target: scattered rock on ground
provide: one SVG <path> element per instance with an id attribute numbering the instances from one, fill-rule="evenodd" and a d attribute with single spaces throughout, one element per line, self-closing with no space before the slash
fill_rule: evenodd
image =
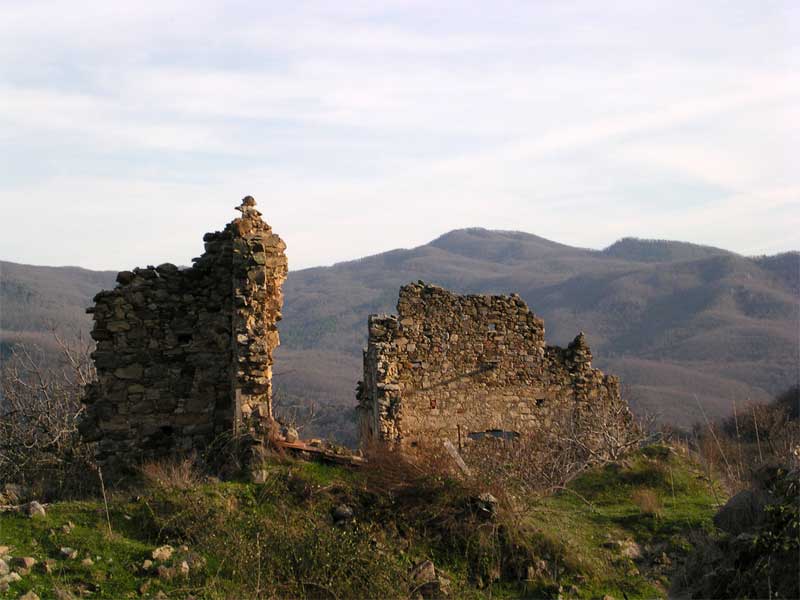
<path id="1" fill-rule="evenodd" d="M 90 558 L 87 557 L 81 561 L 81 564 L 84 566 L 90 567 L 91 566 L 94 564 L 94 561 Z"/>
<path id="2" fill-rule="evenodd" d="M 60 550 L 60 554 L 62 558 L 73 560 L 78 557 L 78 551 L 72 548 L 68 547 L 61 547 Z"/>
<path id="3" fill-rule="evenodd" d="M 340 504 L 334 508 L 332 515 L 335 523 L 347 521 L 353 518 L 354 514 L 353 509 L 346 504 Z"/>
<path id="4" fill-rule="evenodd" d="M 153 566 L 153 562 L 154 561 L 148 559 L 144 560 L 141 567 L 143 571 L 149 571 Z"/>
<path id="5" fill-rule="evenodd" d="M 174 552 L 173 546 L 165 545 L 155 549 L 152 553 L 153 560 L 164 562 L 169 560 L 172 556 Z"/>
<path id="6" fill-rule="evenodd" d="M 619 547 L 621 554 L 627 558 L 634 559 L 639 559 L 642 555 L 642 551 L 640 546 L 635 541 L 631 540 L 624 540 L 619 543 Z"/>
<path id="7" fill-rule="evenodd" d="M 10 553 L 10 547 L 6 545 L 0 545 L 0 558 L 1 558 Z"/>
<path id="8" fill-rule="evenodd" d="M 714 523 L 717 527 L 734 536 L 749 530 L 761 523 L 764 517 L 764 508 L 771 500 L 767 494 L 760 490 L 746 489 L 734 495 L 717 513 L 714 517 Z"/>
<path id="9" fill-rule="evenodd" d="M 435 568 L 434 563 L 429 560 L 425 560 L 414 567 L 411 572 L 411 577 L 413 584 L 412 597 L 420 596 L 426 599 L 448 597 L 450 589 L 450 580 L 440 575 Z"/>
<path id="10" fill-rule="evenodd" d="M 436 579 L 436 575 L 435 566 L 433 562 L 429 560 L 425 560 L 414 567 L 411 574 L 412 581 L 417 585 L 433 581 Z"/>
<path id="11" fill-rule="evenodd" d="M 13 564 L 18 567 L 25 569 L 30 569 L 35 565 L 37 561 L 32 557 L 21 557 L 13 559 Z"/>
<path id="12" fill-rule="evenodd" d="M 39 596 L 34 592 L 31 590 L 19 597 L 19 600 L 40 600 Z"/>
<path id="13" fill-rule="evenodd" d="M 10 570 L 9 566 L 5 560 L 1 559 L 0 560 L 0 576 L 2 576 L 7 575 L 10 571 Z"/>
<path id="14" fill-rule="evenodd" d="M 46 517 L 46 512 L 44 506 L 37 501 L 34 500 L 27 504 L 25 508 L 25 513 L 31 518 L 37 518 Z"/>
<path id="15" fill-rule="evenodd" d="M 179 566 L 179 570 L 180 574 L 184 577 L 188 577 L 189 573 L 190 573 L 190 569 L 189 565 L 187 561 L 182 561 Z"/>
<path id="16" fill-rule="evenodd" d="M 606 542 L 603 543 L 603 547 L 611 549 L 618 550 L 623 557 L 635 560 L 642 558 L 642 550 L 638 543 L 630 539 L 620 540 L 613 539 L 609 536 Z"/>
<path id="17" fill-rule="evenodd" d="M 168 567 L 164 565 L 160 565 L 157 569 L 157 574 L 160 579 L 167 581 L 173 579 L 175 575 L 175 572 L 173 568 Z"/>
<path id="18" fill-rule="evenodd" d="M 480 514 L 485 517 L 491 518 L 495 516 L 499 502 L 491 493 L 486 492 L 479 495 L 476 500 L 476 506 Z"/>

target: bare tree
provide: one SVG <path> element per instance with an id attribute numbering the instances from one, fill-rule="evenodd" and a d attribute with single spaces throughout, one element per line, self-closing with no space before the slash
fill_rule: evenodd
<path id="1" fill-rule="evenodd" d="M 633 421 L 624 402 L 618 402 L 592 412 L 582 412 L 566 407 L 552 413 L 549 425 L 534 432 L 526 432 L 509 439 L 496 439 L 489 437 L 466 444 L 464 458 L 479 480 L 520 488 L 525 493 L 544 493 L 561 488 L 582 471 L 594 465 L 617 461 L 644 441 L 644 427 Z"/>
<path id="2" fill-rule="evenodd" d="M 0 367 L 0 481 L 20 483 L 40 488 L 40 493 L 57 493 L 85 479 L 75 477 L 83 471 L 91 456 L 90 449 L 79 439 L 78 424 L 84 410 L 81 400 L 84 386 L 94 379 L 95 373 L 90 356 L 91 346 L 80 340 L 70 344 L 54 331 L 53 336 L 59 352 L 56 357 L 46 354 L 41 348 L 22 345 L 15 346 Z"/>

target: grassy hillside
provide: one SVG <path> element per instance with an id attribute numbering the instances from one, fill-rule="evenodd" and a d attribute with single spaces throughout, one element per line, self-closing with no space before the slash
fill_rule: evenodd
<path id="1" fill-rule="evenodd" d="M 47 507 L 47 517 L 33 519 L 15 513 L 0 513 L 0 545 L 10 546 L 9 556 L 34 558 L 37 564 L 0 596 L 13 599 L 32 589 L 42 598 L 88 596 L 95 598 L 159 597 L 176 598 L 418 598 L 425 585 L 413 571 L 422 561 L 431 560 L 440 583 L 455 598 L 597 598 L 607 594 L 617 598 L 664 598 L 672 577 L 689 553 L 693 534 L 714 529 L 711 520 L 720 493 L 687 456 L 663 446 L 649 447 L 622 462 L 586 472 L 559 494 L 543 497 L 497 493 L 501 499 L 495 517 L 473 507 L 476 490 L 456 480 L 433 476 L 404 491 L 383 487 L 375 473 L 276 458 L 267 462 L 264 484 L 192 480 L 187 471 L 152 476 L 147 486 L 132 493 L 116 493 L 109 501 L 110 532 L 103 501 L 60 502 Z M 175 550 L 169 558 L 155 559 L 152 552 L 166 544 Z M 352 509 L 353 516 L 333 517 L 343 503 Z M 62 548 L 76 551 L 69 559 Z"/>
<path id="2" fill-rule="evenodd" d="M 453 231 L 419 248 L 397 250 L 336 265 L 291 272 L 285 286 L 285 306 L 275 370 L 279 404 L 317 404 L 316 421 L 306 433 L 333 436 L 352 443 L 355 430 L 350 421 L 354 385 L 361 375 L 360 351 L 365 342 L 367 314 L 394 311 L 399 286 L 420 279 L 466 293 L 520 293 L 534 311 L 545 320 L 548 342 L 565 345 L 579 330 L 586 333 L 599 367 L 621 374 L 629 399 L 636 408 L 679 426 L 688 426 L 701 417 L 698 401 L 711 418 L 729 413 L 733 402 L 764 401 L 798 381 L 798 312 L 800 308 L 800 254 L 793 252 L 770 257 L 746 258 L 721 249 L 678 242 L 626 238 L 601 251 L 569 247 L 527 233 L 470 229 Z M 41 338 L 51 323 L 65 329 L 88 328 L 88 318 L 82 312 L 98 289 L 113 286 L 113 273 L 69 268 L 59 269 L 0 263 L 0 344 Z"/>

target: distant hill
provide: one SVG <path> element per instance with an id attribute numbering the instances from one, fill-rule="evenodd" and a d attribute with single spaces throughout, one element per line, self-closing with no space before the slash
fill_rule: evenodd
<path id="1" fill-rule="evenodd" d="M 625 391 L 637 411 L 656 414 L 664 421 L 685 427 L 701 418 L 700 404 L 710 418 L 727 414 L 735 402 L 764 401 L 798 381 L 798 326 L 800 254 L 796 252 L 750 259 L 722 249 L 679 242 L 626 238 L 601 251 L 571 247 L 525 233 L 470 228 L 450 232 L 418 248 L 396 250 L 330 266 L 291 272 L 286 284 L 284 318 L 280 326 L 282 345 L 276 356 L 275 376 L 279 402 L 305 404 L 311 399 L 319 406 L 316 432 L 336 431 L 340 438 L 352 440 L 354 429 L 349 424 L 355 383 L 360 377 L 360 351 L 365 342 L 367 314 L 393 311 L 400 285 L 420 279 L 466 293 L 520 293 L 534 312 L 544 319 L 549 343 L 566 344 L 579 330 L 586 333 L 599 367 L 622 376 Z M 47 322 L 54 321 L 65 327 L 89 324 L 83 310 L 98 289 L 113 285 L 113 273 L 1 263 L 2 343 L 25 338 L 47 329 Z"/>
<path id="2" fill-rule="evenodd" d="M 641 262 L 670 262 L 694 260 L 706 258 L 723 254 L 732 255 L 733 253 L 712 247 L 676 241 L 643 239 L 629 237 L 621 239 L 602 251 L 603 255 Z"/>
<path id="3" fill-rule="evenodd" d="M 63 335 L 71 338 L 88 332 L 90 321 L 84 309 L 91 304 L 91 299 L 99 290 L 111 288 L 115 285 L 116 272 L 106 271 L 94 271 L 76 267 L 44 267 L 0 261 L 0 353 L 6 353 L 11 344 L 23 342 L 32 343 L 49 347 L 52 343 L 51 329 L 55 328 Z"/>

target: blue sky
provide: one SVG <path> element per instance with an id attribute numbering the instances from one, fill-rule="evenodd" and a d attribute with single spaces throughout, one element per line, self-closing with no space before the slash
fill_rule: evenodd
<path id="1" fill-rule="evenodd" d="M 678 239 L 719 246 L 749 255 L 800 248 L 800 2 L 705 1 L 347 2 L 149 2 L 0 1 L 0 258 L 29 263 L 117 269 L 169 261 L 184 265 L 202 251 L 202 233 L 219 228 L 236 215 L 232 209 L 245 194 L 255 196 L 266 219 L 287 242 L 291 269 L 319 265 L 426 242 L 451 229 L 470 226 L 522 230 L 571 245 L 601 248 L 624 236 Z"/>

